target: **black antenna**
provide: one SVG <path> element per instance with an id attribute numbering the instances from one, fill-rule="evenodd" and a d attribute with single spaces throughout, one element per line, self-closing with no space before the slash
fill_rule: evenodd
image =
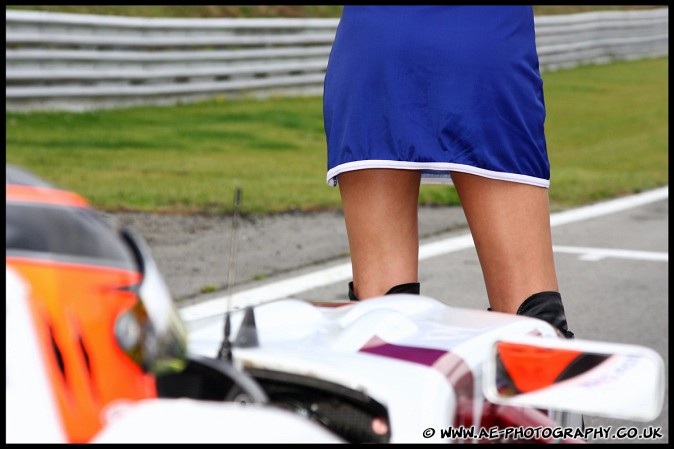
<path id="1" fill-rule="evenodd" d="M 232 227 L 228 279 L 227 300 L 225 316 L 224 333 L 224 338 L 218 353 L 218 358 L 223 360 L 232 361 L 232 343 L 230 338 L 231 330 L 230 310 L 231 304 L 231 289 L 235 276 L 237 245 L 237 238 L 238 222 L 241 199 L 241 188 L 237 187 L 235 192 L 234 205 L 235 207 L 232 222 Z"/>

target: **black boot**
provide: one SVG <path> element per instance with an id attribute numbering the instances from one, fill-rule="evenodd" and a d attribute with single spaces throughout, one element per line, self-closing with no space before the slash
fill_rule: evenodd
<path id="1" fill-rule="evenodd" d="M 417 282 L 413 283 L 409 283 L 397 285 L 388 290 L 385 294 L 386 295 L 401 293 L 416 294 L 420 294 L 420 283 Z M 360 301 L 355 294 L 353 286 L 353 282 L 349 282 L 349 286 L 348 295 L 350 301 Z"/>
<path id="2" fill-rule="evenodd" d="M 562 335 L 568 339 L 574 338 L 574 334 L 567 329 L 567 323 L 564 309 L 560 293 L 552 291 L 548 291 L 535 294 L 526 299 L 517 310 L 516 314 L 541 319 L 549 323 L 559 330 Z"/>

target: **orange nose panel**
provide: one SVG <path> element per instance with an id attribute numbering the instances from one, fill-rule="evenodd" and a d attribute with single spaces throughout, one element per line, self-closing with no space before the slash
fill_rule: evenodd
<path id="1" fill-rule="evenodd" d="M 520 344 L 512 344 L 504 342 L 499 342 L 497 348 L 502 362 L 512 381 L 520 392 L 529 392 L 552 385 L 559 376 L 581 353 L 577 351 L 541 348 Z"/>

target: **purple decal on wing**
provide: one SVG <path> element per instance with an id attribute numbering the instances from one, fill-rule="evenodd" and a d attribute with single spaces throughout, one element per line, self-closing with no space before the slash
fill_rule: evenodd
<path id="1" fill-rule="evenodd" d="M 403 360 L 428 366 L 431 366 L 441 357 L 448 352 L 447 351 L 429 348 L 424 348 L 398 345 L 385 342 L 377 337 L 373 337 L 378 339 L 380 343 L 375 345 L 367 344 L 359 351 Z"/>

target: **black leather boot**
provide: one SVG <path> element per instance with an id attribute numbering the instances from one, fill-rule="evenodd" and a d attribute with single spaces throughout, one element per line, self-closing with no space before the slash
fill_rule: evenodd
<path id="1" fill-rule="evenodd" d="M 420 283 L 417 282 L 413 283 L 408 283 L 397 285 L 388 290 L 385 294 L 386 295 L 401 293 L 416 294 L 420 294 Z M 350 301 L 360 301 L 355 294 L 353 286 L 353 282 L 349 282 L 348 288 L 349 286 L 348 295 Z"/>
<path id="2" fill-rule="evenodd" d="M 516 313 L 518 315 L 527 316 L 541 319 L 549 323 L 559 330 L 563 336 L 569 339 L 574 338 L 574 334 L 567 329 L 567 323 L 564 309 L 560 293 L 552 291 L 545 291 L 533 295 L 528 298 L 521 304 Z"/>

